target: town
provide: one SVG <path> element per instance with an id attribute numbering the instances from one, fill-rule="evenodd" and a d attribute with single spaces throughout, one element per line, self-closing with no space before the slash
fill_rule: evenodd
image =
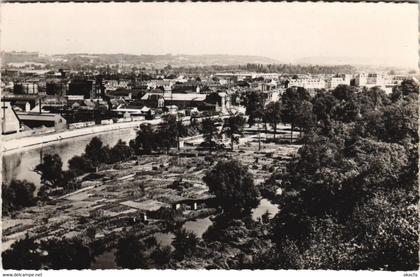
<path id="1" fill-rule="evenodd" d="M 376 87 L 388 94 L 404 80 L 417 79 L 415 71 L 397 72 L 391 68 L 388 72 L 359 72 L 349 66 L 329 67 L 330 74 L 320 74 L 312 73 L 321 70 L 309 67 L 302 69 L 308 73 L 298 73 L 298 68 L 283 68 L 291 73 L 282 73 L 282 68 L 273 65 L 249 64 L 242 66 L 209 67 L 201 71 L 161 64 L 154 65 L 150 63 L 131 64 L 123 62 L 104 65 L 103 57 L 94 55 L 46 56 L 39 53 L 23 52 L 6 52 L 2 54 L 5 61 L 11 60 L 2 69 L 2 128 L 3 142 L 25 137 L 29 137 L 101 125 L 156 119 L 167 113 L 183 117 L 196 117 L 220 114 L 245 114 L 245 99 L 252 92 L 262 96 L 265 104 L 278 101 L 286 89 L 292 87 L 301 87 L 306 89 L 311 96 L 315 96 L 318 91 L 332 90 L 341 85 L 349 86 L 359 91 Z M 274 73 L 267 72 L 271 68 L 275 69 Z M 10 147 L 7 142 L 4 147 Z"/>
<path id="2" fill-rule="evenodd" d="M 275 2 L 125 2 L 11 3 L 7 0 L 1 6 L 0 95 L 2 172 L 1 266 L 7 276 L 60 274 L 97 275 L 120 273 L 129 276 L 168 273 L 181 276 L 208 274 L 336 275 L 342 273 L 411 275 L 419 269 L 418 189 L 419 131 L 418 6 L 409 3 Z"/>
<path id="3" fill-rule="evenodd" d="M 399 191 L 407 191 L 407 202 L 416 202 L 410 184 L 414 184 L 415 145 L 418 141 L 416 118 L 418 87 L 417 71 L 390 69 L 365 73 L 352 66 L 302 66 L 246 63 L 237 65 L 177 66 L 160 62 L 135 64 L 124 63 L 122 54 L 119 63 L 104 64 L 114 56 L 77 55 L 49 56 L 27 52 L 3 52 L 3 59 L 7 62 L 2 69 L 2 145 L 3 149 L 2 222 L 2 257 L 5 268 L 36 269 L 110 269 L 114 268 L 207 269 L 255 269 L 326 268 L 328 259 L 317 260 L 316 255 L 331 255 L 325 247 L 337 247 L 346 241 L 333 241 L 331 245 L 319 245 L 319 241 L 332 234 L 307 230 L 311 224 L 318 224 L 320 228 L 342 228 L 346 223 L 325 222 L 324 215 L 329 214 L 337 220 L 348 218 L 361 224 L 381 224 L 358 211 L 354 205 L 367 205 L 361 190 L 382 198 L 370 186 L 378 186 L 380 191 L 390 191 L 385 184 L 398 174 L 409 183 Z M 350 265 L 348 259 L 377 247 L 366 243 L 365 247 L 349 249 L 334 257 L 334 269 L 355 268 L 361 269 L 410 268 L 415 263 L 409 251 L 391 262 Z M 358 178 L 364 178 L 360 186 L 341 187 L 341 182 L 360 182 Z M 411 236 L 412 226 L 402 225 L 407 230 L 400 237 Z M 304 232 L 310 232 L 316 239 L 308 241 Z M 401 120 L 396 109 L 410 118 Z M 366 159 L 371 160 L 373 168 L 364 166 Z M 312 216 L 318 218 L 316 223 L 309 223 Z M 396 232 L 391 231 L 382 236 L 393 236 Z M 361 233 L 378 231 L 350 230 Z M 385 174 L 383 166 L 393 171 Z M 321 184 L 316 192 L 313 184 Z M 338 183 L 329 189 L 329 182 Z"/>

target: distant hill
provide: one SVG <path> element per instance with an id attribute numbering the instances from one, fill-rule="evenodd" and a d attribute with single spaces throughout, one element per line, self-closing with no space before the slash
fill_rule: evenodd
<path id="1" fill-rule="evenodd" d="M 70 62 L 75 61 L 95 62 L 100 63 L 113 64 L 117 63 L 138 64 L 150 63 L 157 64 L 169 64 L 175 66 L 193 66 L 222 65 L 241 65 L 249 63 L 262 63 L 260 64 L 278 63 L 278 61 L 270 58 L 258 56 L 234 55 L 173 55 L 169 54 L 165 55 L 141 55 L 119 54 L 66 54 L 64 55 L 55 55 L 58 57 L 66 59 Z"/>
<path id="2" fill-rule="evenodd" d="M 1 55 L 3 64 L 17 62 L 47 62 L 67 60 L 68 63 L 94 63 L 115 64 L 119 63 L 132 64 L 144 64 L 148 63 L 159 64 L 169 64 L 175 66 L 198 66 L 221 65 L 243 65 L 249 63 L 269 64 L 278 63 L 278 61 L 267 57 L 258 56 L 236 55 L 173 55 L 169 54 L 163 55 L 142 55 L 120 54 L 96 54 L 78 53 L 74 54 L 42 55 L 36 52 L 2 52 Z"/>
<path id="3" fill-rule="evenodd" d="M 339 65 L 350 65 L 354 66 L 360 70 L 372 70 L 397 69 L 407 69 L 407 68 L 392 64 L 383 60 L 377 58 L 367 57 L 332 57 L 317 56 L 313 57 L 306 57 L 295 60 L 295 64 L 308 65 L 322 65 L 326 66 Z"/>

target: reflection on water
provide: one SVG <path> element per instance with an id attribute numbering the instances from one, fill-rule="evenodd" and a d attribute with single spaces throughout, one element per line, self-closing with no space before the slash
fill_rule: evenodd
<path id="1" fill-rule="evenodd" d="M 72 158 L 73 156 L 83 154 L 85 147 L 93 137 L 97 136 L 102 140 L 105 145 L 107 144 L 111 146 L 115 145 L 119 139 L 128 143 L 131 139 L 135 138 L 136 133 L 134 129 L 124 129 L 114 131 L 64 140 L 65 141 L 50 143 L 37 148 L 25 149 L 19 152 L 6 153 L 2 158 L 2 170 L 3 182 L 8 183 L 14 179 L 25 179 L 34 183 L 38 188 L 40 185 L 40 176 L 33 171 L 36 165 L 40 163 L 42 155 L 49 154 L 58 154 L 61 158 L 63 162 L 63 170 L 68 169 L 68 160 Z"/>
<path id="2" fill-rule="evenodd" d="M 158 243 L 159 245 L 164 246 L 171 246 L 173 239 L 174 241 L 175 235 L 171 232 L 164 233 L 162 232 L 158 232 L 153 235 Z"/>
<path id="3" fill-rule="evenodd" d="M 271 203 L 268 199 L 264 198 L 262 199 L 261 199 L 259 204 L 258 207 L 252 210 L 252 219 L 256 221 L 259 218 L 265 213 L 268 211 L 270 215 L 270 219 L 274 217 L 279 211 L 279 209 L 277 205 Z"/>
<path id="4" fill-rule="evenodd" d="M 202 236 L 213 223 L 210 219 L 210 217 L 205 217 L 207 218 L 201 218 L 191 221 L 186 221 L 183 225 L 182 227 L 186 230 L 195 234 L 200 238 L 202 237 Z"/>
<path id="5" fill-rule="evenodd" d="M 114 269 L 121 268 L 116 265 L 115 259 L 115 255 L 116 249 L 115 248 L 106 251 L 100 255 L 96 256 L 94 261 L 91 264 L 91 269 Z"/>

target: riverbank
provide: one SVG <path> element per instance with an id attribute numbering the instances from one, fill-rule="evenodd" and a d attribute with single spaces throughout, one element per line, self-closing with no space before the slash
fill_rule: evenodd
<path id="1" fill-rule="evenodd" d="M 71 130 L 66 130 L 61 132 L 57 132 L 45 135 L 34 136 L 21 138 L 2 142 L 2 153 L 8 153 L 14 151 L 20 151 L 25 148 L 41 145 L 52 142 L 59 141 L 89 135 L 123 129 L 139 127 L 138 126 L 142 123 L 158 124 L 160 121 L 160 119 L 137 121 L 116 123 L 107 125 L 101 125 Z"/>

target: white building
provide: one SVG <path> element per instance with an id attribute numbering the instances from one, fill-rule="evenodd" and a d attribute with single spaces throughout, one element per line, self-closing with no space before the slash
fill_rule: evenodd
<path id="1" fill-rule="evenodd" d="M 290 79 L 288 85 L 288 87 L 292 87 L 294 86 L 298 87 L 302 87 L 306 89 L 322 89 L 326 88 L 326 81 L 320 78 L 299 78 L 297 79 Z"/>
<path id="2" fill-rule="evenodd" d="M 331 89 L 333 89 L 337 87 L 339 85 L 350 85 L 351 79 L 352 76 L 349 74 L 341 74 L 330 78 L 327 82 L 327 87 Z"/>
<path id="3" fill-rule="evenodd" d="M 356 86 L 367 87 L 373 87 L 377 86 L 384 87 L 385 85 L 385 79 L 383 75 L 378 73 L 361 73 L 356 76 L 355 80 L 355 84 Z"/>

